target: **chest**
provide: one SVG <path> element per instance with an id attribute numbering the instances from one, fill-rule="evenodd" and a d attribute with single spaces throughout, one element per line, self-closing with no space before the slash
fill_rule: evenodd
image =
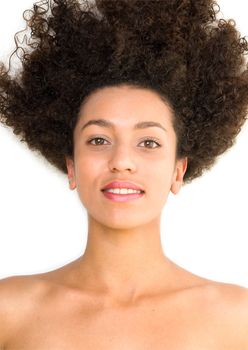
<path id="1" fill-rule="evenodd" d="M 167 350 L 218 350 L 222 350 L 222 345 L 216 331 L 217 324 L 212 326 L 208 324 L 206 317 L 194 308 L 180 305 L 170 305 L 154 304 L 149 306 L 118 310 L 113 309 L 101 310 L 88 307 L 79 308 L 74 305 L 67 304 L 44 309 L 34 313 L 18 330 L 13 338 L 7 345 L 6 350 L 62 350 L 66 349 L 109 350 Z M 227 346 L 223 349 L 228 350 Z"/>

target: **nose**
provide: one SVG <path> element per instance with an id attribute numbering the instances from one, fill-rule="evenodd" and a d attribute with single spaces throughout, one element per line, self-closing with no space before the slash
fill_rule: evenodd
<path id="1" fill-rule="evenodd" d="M 132 171 L 132 172 L 136 170 L 136 166 L 131 155 L 130 149 L 125 145 L 117 145 L 113 151 L 110 156 L 109 163 L 109 167 L 111 171 L 117 171 L 121 172 L 127 170 Z"/>

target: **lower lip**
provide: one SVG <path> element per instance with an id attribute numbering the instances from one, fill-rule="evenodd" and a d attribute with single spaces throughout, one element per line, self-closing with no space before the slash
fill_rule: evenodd
<path id="1" fill-rule="evenodd" d="M 124 194 L 117 194 L 110 192 L 102 191 L 105 197 L 107 197 L 107 198 L 117 202 L 124 202 L 140 198 L 141 197 L 145 194 L 144 193 L 140 193 Z"/>

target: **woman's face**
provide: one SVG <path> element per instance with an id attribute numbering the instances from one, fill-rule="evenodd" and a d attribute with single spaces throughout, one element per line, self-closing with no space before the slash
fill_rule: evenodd
<path id="1" fill-rule="evenodd" d="M 165 204 L 170 190 L 175 194 L 179 191 L 187 165 L 187 158 L 175 162 L 176 150 L 176 135 L 172 126 L 172 116 L 170 108 L 162 101 L 158 95 L 150 90 L 135 88 L 127 86 L 119 87 L 105 87 L 91 95 L 80 111 L 78 121 L 74 131 L 74 162 L 66 157 L 68 175 L 71 180 L 70 189 L 77 188 L 80 199 L 87 211 L 90 218 L 106 226 L 118 229 L 127 229 L 135 226 L 139 226 L 158 219 Z M 114 180 L 128 181 L 136 183 L 144 189 L 145 193 L 142 197 L 124 202 L 116 202 L 105 197 L 101 190 L 105 185 Z M 161 127 L 153 126 L 141 128 L 135 128 L 135 124 L 150 121 L 159 123 Z M 106 119 L 111 126 L 103 126 L 92 123 L 83 128 L 87 123 L 96 119 Z"/>

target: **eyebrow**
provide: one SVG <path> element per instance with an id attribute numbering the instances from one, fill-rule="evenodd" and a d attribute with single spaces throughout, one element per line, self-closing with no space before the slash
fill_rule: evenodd
<path id="1" fill-rule="evenodd" d="M 82 126 L 81 130 L 83 130 L 87 127 L 91 125 L 96 125 L 107 128 L 114 128 L 115 124 L 108 120 L 104 119 L 92 119 L 87 122 Z M 162 129 L 167 132 L 167 131 L 160 123 L 152 121 L 144 121 L 142 122 L 138 122 L 138 123 L 134 125 L 134 129 L 142 129 L 150 127 L 158 127 Z"/>

